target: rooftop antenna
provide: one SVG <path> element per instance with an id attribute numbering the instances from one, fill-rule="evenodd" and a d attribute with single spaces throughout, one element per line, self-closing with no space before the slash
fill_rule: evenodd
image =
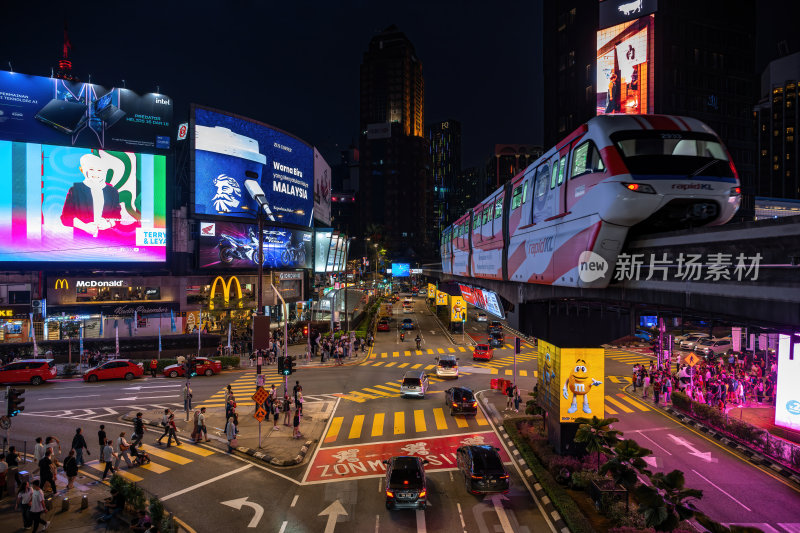
<path id="1" fill-rule="evenodd" d="M 14 73 L 13 72 L 13 68 L 10 59 L 8 62 L 10 72 Z"/>
<path id="2" fill-rule="evenodd" d="M 126 81 L 127 80 L 123 79 L 122 78 L 123 88 L 126 88 Z"/>
<path id="3" fill-rule="evenodd" d="M 63 57 L 58 62 L 58 69 L 54 77 L 71 81 L 78 81 L 77 77 L 72 72 L 72 63 L 69 59 L 69 51 L 71 50 L 72 46 L 68 36 L 68 26 L 65 20 L 64 27 L 64 38 L 62 51 Z"/>
<path id="4" fill-rule="evenodd" d="M 160 94 L 160 86 L 158 85 L 156 87 L 157 89 L 156 93 L 159 94 Z"/>

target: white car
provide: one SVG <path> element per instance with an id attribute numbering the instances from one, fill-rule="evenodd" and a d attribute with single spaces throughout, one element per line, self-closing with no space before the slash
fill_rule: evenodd
<path id="1" fill-rule="evenodd" d="M 412 396 L 424 398 L 425 393 L 428 389 L 429 383 L 428 378 L 424 371 L 408 371 L 404 376 L 401 386 L 401 397 L 405 397 Z"/>
<path id="2" fill-rule="evenodd" d="M 715 339 L 706 339 L 699 341 L 695 346 L 694 351 L 708 357 L 724 354 L 730 349 L 732 348 L 732 339 L 728 336 L 723 338 Z"/>
<path id="3" fill-rule="evenodd" d="M 686 340 L 689 336 L 698 335 L 704 335 L 703 333 L 699 332 L 686 332 L 686 333 L 679 335 L 674 335 L 673 337 L 673 341 L 674 345 L 679 346 L 682 341 Z"/>
<path id="4" fill-rule="evenodd" d="M 404 313 L 409 314 L 413 314 L 414 312 L 413 306 L 410 304 L 408 304 L 404 303 L 402 308 L 403 312 Z"/>
<path id="5" fill-rule="evenodd" d="M 477 316 L 476 320 L 479 322 L 487 322 L 488 320 L 487 314 L 483 312 L 479 312 L 478 314 L 477 312 Z"/>
<path id="6" fill-rule="evenodd" d="M 680 343 L 680 349 L 685 350 L 693 350 L 696 344 L 701 340 L 705 339 L 710 338 L 710 335 L 702 333 L 697 333 L 690 335 Z"/>
<path id="7" fill-rule="evenodd" d="M 459 374 L 458 365 L 458 359 L 453 355 L 443 355 L 438 358 L 436 369 L 436 376 L 442 378 L 458 378 Z"/>

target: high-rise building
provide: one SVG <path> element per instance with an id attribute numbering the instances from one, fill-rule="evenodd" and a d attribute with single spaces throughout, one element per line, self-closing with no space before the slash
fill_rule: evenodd
<path id="1" fill-rule="evenodd" d="M 461 171 L 461 125 L 458 121 L 451 119 L 427 125 L 427 132 L 431 161 L 431 167 L 434 189 L 434 196 L 433 213 L 437 236 L 455 217 L 455 184 Z"/>
<path id="2" fill-rule="evenodd" d="M 490 188 L 487 194 L 504 184 L 540 157 L 544 152 L 542 147 L 535 145 L 513 144 L 499 144 L 495 146 L 494 155 L 490 158 L 487 168 L 487 173 L 490 178 L 488 185 Z"/>
<path id="3" fill-rule="evenodd" d="M 755 195 L 760 197 L 800 200 L 800 151 L 796 138 L 800 124 L 800 113 L 798 109 L 798 84 L 800 80 L 800 52 L 771 61 L 761 76 L 761 98 L 753 110 L 757 131 L 757 150 L 758 164 L 756 168 Z"/>
<path id="4" fill-rule="evenodd" d="M 734 9 L 724 0 L 691 1 L 683 0 L 630 2 L 626 0 L 556 0 L 544 3 L 543 29 L 545 90 L 543 103 L 544 135 L 548 148 L 594 115 L 609 113 L 651 113 L 690 116 L 706 122 L 723 139 L 738 170 L 743 186 L 743 201 L 738 218 L 753 218 L 755 140 L 751 116 L 754 96 L 756 12 L 754 0 L 742 0 Z"/>
<path id="5" fill-rule="evenodd" d="M 408 38 L 393 25 L 371 39 L 360 68 L 360 154 L 359 201 L 361 226 L 364 231 L 383 234 L 387 250 L 398 257 L 417 258 L 430 256 L 434 251 L 433 241 L 437 238 L 433 217 L 433 188 L 428 143 L 424 129 L 424 85 L 421 62 Z"/>
<path id="6" fill-rule="evenodd" d="M 456 182 L 454 189 L 454 199 L 452 203 L 454 207 L 454 215 L 447 225 L 459 218 L 483 199 L 487 194 L 487 181 L 485 168 L 479 167 L 469 167 L 462 170 Z"/>

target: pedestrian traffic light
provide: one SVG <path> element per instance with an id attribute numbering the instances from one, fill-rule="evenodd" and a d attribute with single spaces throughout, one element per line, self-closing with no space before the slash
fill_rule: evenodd
<path id="1" fill-rule="evenodd" d="M 7 388 L 7 416 L 12 417 L 21 413 L 24 409 L 24 396 L 25 390 L 21 389 Z"/>
<path id="2" fill-rule="evenodd" d="M 278 356 L 277 361 L 279 374 L 284 374 L 285 367 L 284 362 L 284 356 Z"/>
<path id="3" fill-rule="evenodd" d="M 284 365 L 284 375 L 288 375 L 287 376 L 292 374 L 294 369 L 294 362 L 292 357 L 291 356 L 287 356 Z"/>

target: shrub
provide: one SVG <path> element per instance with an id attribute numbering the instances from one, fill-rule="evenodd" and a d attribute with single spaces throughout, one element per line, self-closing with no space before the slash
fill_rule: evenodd
<path id="1" fill-rule="evenodd" d="M 161 523 L 164 517 L 164 508 L 162 503 L 155 495 L 150 499 L 149 506 L 149 514 L 151 518 L 152 523 L 159 524 Z"/>
<path id="2" fill-rule="evenodd" d="M 681 392 L 674 390 L 671 395 L 671 398 L 673 406 L 682 411 L 686 412 L 690 412 L 693 403 L 689 396 Z"/>
<path id="3" fill-rule="evenodd" d="M 563 476 L 563 471 L 566 470 L 569 475 L 573 473 L 581 470 L 581 462 L 577 458 L 570 456 L 551 455 L 548 466 L 549 471 L 556 479 L 560 476 L 565 478 L 562 483 L 566 482 L 568 476 Z"/>
<path id="4" fill-rule="evenodd" d="M 765 431 L 750 424 L 736 419 L 729 419 L 726 429 L 734 436 L 748 443 L 757 444 L 763 442 L 763 435 Z"/>
<path id="5" fill-rule="evenodd" d="M 221 363 L 223 368 L 231 367 L 238 368 L 240 364 L 240 358 L 236 356 L 230 357 L 232 356 L 222 356 L 224 357 L 214 358 L 214 360 L 219 360 Z"/>
<path id="6" fill-rule="evenodd" d="M 580 470 L 591 470 L 598 471 L 598 454 L 591 454 L 583 457 L 581 465 Z M 607 462 L 609 458 L 606 454 L 600 453 L 599 456 L 599 463 L 601 467 Z"/>
<path id="7" fill-rule="evenodd" d="M 571 477 L 571 485 L 573 489 L 580 490 L 586 490 L 590 486 L 592 481 L 600 480 L 603 476 L 592 470 L 582 470 L 574 473 Z"/>

